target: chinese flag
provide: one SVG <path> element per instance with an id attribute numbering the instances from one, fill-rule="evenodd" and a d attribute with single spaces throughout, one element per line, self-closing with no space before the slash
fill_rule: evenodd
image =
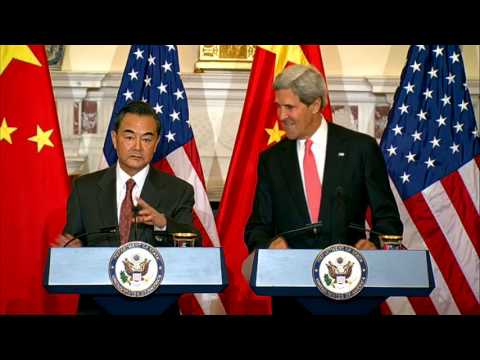
<path id="1" fill-rule="evenodd" d="M 0 45 L 0 314 L 61 314 L 76 313 L 78 296 L 74 295 L 49 295 L 43 285 L 44 270 L 49 244 L 62 232 L 66 217 L 66 203 L 70 188 L 47 60 L 44 46 L 38 45 L 33 46 L 21 45 L 10 46 Z"/>
<path id="2" fill-rule="evenodd" d="M 280 141 L 284 134 L 279 123 L 274 102 L 273 82 L 276 75 L 280 73 L 288 64 L 310 64 L 314 66 L 325 76 L 319 45 L 265 45 L 257 46 L 253 63 L 242 115 L 226 182 L 217 216 L 217 226 L 220 240 L 224 250 L 229 278 L 229 285 L 222 295 L 223 302 L 228 314 L 271 314 L 270 298 L 257 296 L 253 293 L 241 272 L 241 267 L 248 254 L 244 239 L 244 230 L 252 209 L 257 179 L 257 169 L 259 154 L 268 147 Z M 329 103 L 323 114 L 328 121 L 333 120 Z"/>

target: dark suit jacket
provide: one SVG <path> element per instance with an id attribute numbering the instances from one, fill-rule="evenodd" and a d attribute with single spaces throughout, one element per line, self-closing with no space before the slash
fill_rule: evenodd
<path id="1" fill-rule="evenodd" d="M 348 224 L 353 223 L 364 227 L 366 210 L 369 205 L 372 211 L 372 228 L 380 233 L 389 234 L 402 234 L 403 228 L 395 201 L 391 191 L 383 157 L 377 143 L 372 137 L 329 123 L 328 127 L 327 144 L 320 213 L 320 220 L 324 226 L 315 235 L 312 231 L 286 239 L 290 248 L 324 248 L 335 243 L 343 243 L 354 245 L 360 238 L 365 238 L 365 234 L 357 230 L 348 229 Z M 253 210 L 245 231 L 245 240 L 250 252 L 257 248 L 267 248 L 276 234 L 307 225 L 310 221 L 308 210 L 302 183 L 296 147 L 296 141 L 285 139 L 260 154 L 258 169 L 258 178 Z M 378 246 L 378 239 L 372 236 L 371 240 Z"/>
<path id="2" fill-rule="evenodd" d="M 74 235 L 97 232 L 104 227 L 118 226 L 116 195 L 116 169 L 113 167 L 79 177 L 74 183 L 68 202 L 67 215 L 67 223 L 63 232 Z M 165 214 L 167 221 L 167 232 L 199 232 L 192 226 L 192 210 L 194 203 L 194 192 L 192 186 L 179 178 L 163 173 L 151 166 L 140 195 L 144 200 L 158 211 Z M 167 237 L 153 236 L 153 226 L 138 223 L 137 232 L 138 240 L 149 243 L 154 246 L 172 246 L 171 239 Z M 120 245 L 118 231 L 116 234 L 106 235 L 91 235 L 84 240 L 84 246 L 110 246 L 114 247 Z M 132 225 L 130 240 L 134 240 L 135 235 L 134 226 Z M 200 241 L 196 246 L 201 246 Z"/>

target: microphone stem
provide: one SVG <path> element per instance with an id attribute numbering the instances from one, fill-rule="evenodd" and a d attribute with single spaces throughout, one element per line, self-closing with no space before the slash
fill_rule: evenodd
<path id="1" fill-rule="evenodd" d="M 63 246 L 63 247 L 67 247 L 67 245 L 68 245 L 72 242 L 78 238 L 74 237 L 73 238 L 66 242 Z"/>
<path id="2" fill-rule="evenodd" d="M 276 236 L 282 236 L 294 234 L 298 232 L 305 232 L 312 229 L 322 226 L 322 222 L 318 222 L 318 223 L 311 224 L 300 228 L 287 231 L 281 233 Z"/>
<path id="3" fill-rule="evenodd" d="M 80 233 L 82 234 L 73 235 L 73 238 L 66 242 L 63 246 L 64 247 L 65 247 L 75 240 L 77 239 L 81 241 L 85 237 L 102 234 L 111 234 L 119 232 L 117 227 L 105 227 L 100 229 L 100 231 L 88 232 Z"/>
<path id="4" fill-rule="evenodd" d="M 137 213 L 135 213 L 134 229 L 134 233 L 135 241 L 138 241 L 137 234 Z"/>
<path id="5" fill-rule="evenodd" d="M 361 226 L 353 224 L 350 224 L 349 227 L 353 229 L 361 231 L 365 231 L 378 236 L 381 236 L 382 234 L 376 231 L 370 229 L 364 228 L 361 227 Z"/>
<path id="6" fill-rule="evenodd" d="M 134 239 L 135 241 L 139 241 L 138 238 L 138 220 L 139 212 L 141 209 L 137 202 L 137 205 L 134 205 L 132 209 L 132 210 L 134 217 Z"/>

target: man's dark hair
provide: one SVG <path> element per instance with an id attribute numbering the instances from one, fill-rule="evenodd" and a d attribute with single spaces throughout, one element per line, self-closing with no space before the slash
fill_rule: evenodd
<path id="1" fill-rule="evenodd" d="M 120 127 L 121 122 L 127 113 L 129 113 L 144 116 L 152 116 L 156 123 L 157 131 L 157 135 L 160 136 L 161 128 L 161 123 L 159 118 L 153 108 L 147 103 L 140 101 L 133 101 L 128 103 L 122 108 L 117 117 L 114 128 L 114 131 L 117 132 Z"/>

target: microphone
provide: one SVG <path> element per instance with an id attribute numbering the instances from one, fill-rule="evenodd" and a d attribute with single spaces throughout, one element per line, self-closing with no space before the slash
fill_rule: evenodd
<path id="1" fill-rule="evenodd" d="M 137 206 L 134 206 L 132 209 L 135 221 L 134 222 L 134 235 L 135 241 L 138 241 L 138 236 L 137 227 L 138 229 L 137 221 L 137 217 L 140 210 L 140 205 L 139 207 L 137 203 Z"/>
<path id="2" fill-rule="evenodd" d="M 283 232 L 276 235 L 275 238 L 280 237 L 284 237 L 288 236 L 297 235 L 308 231 L 313 230 L 314 234 L 316 234 L 317 233 L 319 228 L 323 226 L 322 222 L 321 221 L 319 222 L 310 224 L 294 229 Z"/>
<path id="3" fill-rule="evenodd" d="M 116 226 L 109 226 L 100 228 L 98 231 L 81 233 L 73 236 L 73 238 L 66 242 L 63 246 L 64 247 L 65 247 L 75 240 L 83 240 L 81 239 L 86 238 L 89 236 L 103 234 L 114 234 L 118 232 L 118 226 L 114 225 Z"/>
<path id="4" fill-rule="evenodd" d="M 365 228 L 359 225 L 354 223 L 350 223 L 348 226 L 349 228 L 360 231 L 367 232 L 380 237 L 384 236 L 384 234 L 378 232 L 371 229 Z"/>
<path id="5" fill-rule="evenodd" d="M 377 236 L 379 241 L 380 248 L 387 250 L 394 250 L 407 249 L 402 243 L 403 237 L 400 235 L 386 235 L 377 231 L 371 229 L 365 228 L 357 224 L 351 223 L 348 226 L 349 228 L 360 231 L 369 233 Z"/>

